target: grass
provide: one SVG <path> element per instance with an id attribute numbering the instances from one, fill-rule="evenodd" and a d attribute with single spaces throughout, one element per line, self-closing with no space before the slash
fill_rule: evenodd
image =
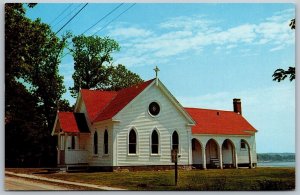
<path id="1" fill-rule="evenodd" d="M 177 187 L 174 184 L 174 170 L 164 171 L 148 171 L 126 172 L 104 172 L 82 173 L 64 173 L 42 174 L 38 174 L 40 176 L 71 181 L 89 183 L 93 184 L 124 188 L 130 190 L 153 190 L 157 191 L 162 190 L 188 190 L 211 191 L 220 191 L 229 190 L 237 191 L 260 190 L 295 190 L 295 168 L 256 168 L 254 169 L 226 169 L 222 170 L 218 169 L 200 170 L 190 170 L 192 171 L 179 170 L 178 183 Z M 31 170 L 23 169 L 5 169 L 9 171 L 28 173 L 38 172 L 38 169 Z"/>

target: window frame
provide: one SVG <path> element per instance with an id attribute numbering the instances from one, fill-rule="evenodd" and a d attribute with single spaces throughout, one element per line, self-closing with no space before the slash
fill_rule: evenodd
<path id="1" fill-rule="evenodd" d="M 103 153 L 104 155 L 108 155 L 109 154 L 109 150 L 108 143 L 109 145 L 108 141 L 109 143 L 109 138 L 108 131 L 106 128 L 103 135 L 104 136 L 103 139 L 104 139 L 103 143 L 104 141 L 103 146 Z"/>
<path id="2" fill-rule="evenodd" d="M 128 140 L 127 147 L 127 154 L 130 156 L 137 156 L 138 154 L 138 134 L 135 128 L 130 128 L 129 132 L 128 133 L 128 137 L 127 142 Z M 130 144 L 134 144 L 134 143 L 130 143 L 130 133 L 133 131 L 135 133 L 135 153 L 131 153 L 130 150 Z"/>
<path id="3" fill-rule="evenodd" d="M 177 146 L 177 150 L 179 155 L 180 153 L 180 137 L 178 132 L 177 131 L 178 130 L 174 130 L 171 136 L 171 150 L 173 150 L 174 149 L 173 136 L 176 131 L 177 137 L 178 144 L 176 144 Z"/>
<path id="4" fill-rule="evenodd" d="M 240 150 L 247 150 L 247 144 L 245 140 L 241 140 L 240 143 Z M 244 145 L 244 147 L 241 146 Z"/>
<path id="5" fill-rule="evenodd" d="M 73 134 L 71 137 L 71 145 L 70 149 L 73 150 L 75 150 L 76 146 L 75 136 Z"/>
<path id="6" fill-rule="evenodd" d="M 151 156 L 159 156 L 160 154 L 160 136 L 159 132 L 156 128 L 152 130 L 150 137 L 150 152 Z M 153 153 L 153 145 L 154 147 L 153 140 L 153 133 L 156 132 L 157 136 L 157 144 L 154 145 L 157 145 L 157 153 Z"/>
<path id="7" fill-rule="evenodd" d="M 96 156 L 99 154 L 98 145 L 98 135 L 97 131 L 95 131 L 93 137 L 93 155 L 97 155 Z"/>
<path id="8" fill-rule="evenodd" d="M 150 101 L 149 100 L 147 107 L 147 111 L 149 115 L 153 118 L 159 117 L 162 111 L 162 107 L 160 103 L 158 102 L 160 101 L 154 100 Z M 151 103 L 156 103 L 159 107 L 159 113 L 156 115 L 154 115 L 151 113 L 149 107 L 150 109 L 150 104 L 153 104 Z"/>

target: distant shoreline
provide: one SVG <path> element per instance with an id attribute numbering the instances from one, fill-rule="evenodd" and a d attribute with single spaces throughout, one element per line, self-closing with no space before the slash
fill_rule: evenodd
<path id="1" fill-rule="evenodd" d="M 295 167 L 296 165 L 295 161 L 272 161 L 266 162 L 258 161 L 257 166 L 258 167 Z"/>
<path id="2" fill-rule="evenodd" d="M 284 163 L 295 162 L 295 153 L 257 153 L 257 161 L 260 163 Z"/>

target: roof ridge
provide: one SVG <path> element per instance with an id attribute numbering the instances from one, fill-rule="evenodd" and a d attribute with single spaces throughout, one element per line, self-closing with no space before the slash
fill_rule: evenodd
<path id="1" fill-rule="evenodd" d="M 134 85 L 124 88 L 123 88 L 115 92 L 120 92 L 127 89 L 139 86 L 146 83 L 154 80 L 155 79 L 151 79 L 137 84 L 135 84 Z"/>
<path id="2" fill-rule="evenodd" d="M 73 111 L 59 111 L 58 109 L 58 113 L 76 113 Z"/>
<path id="3" fill-rule="evenodd" d="M 99 92 L 118 92 L 114 90 L 109 90 L 95 89 L 80 89 L 80 91 L 84 91 L 82 90 L 86 91 Z"/>
<path id="4" fill-rule="evenodd" d="M 233 112 L 235 111 L 227 110 L 214 109 L 202 108 L 188 107 L 184 107 L 184 109 L 194 109 L 203 110 L 216 111 L 229 112 Z"/>

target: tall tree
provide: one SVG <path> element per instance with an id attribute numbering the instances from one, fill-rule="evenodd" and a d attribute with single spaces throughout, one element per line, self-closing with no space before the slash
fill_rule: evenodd
<path id="1" fill-rule="evenodd" d="M 45 37 L 50 37 L 45 43 L 40 51 L 41 58 L 33 62 L 35 69 L 32 75 L 31 82 L 32 85 L 31 90 L 33 94 L 37 97 L 41 106 L 49 131 L 51 131 L 55 119 L 56 111 L 59 107 L 63 93 L 67 92 L 63 84 L 63 76 L 59 75 L 58 68 L 63 50 L 66 45 L 66 40 L 72 35 L 68 34 L 63 36 L 61 40 L 55 37 L 54 33 L 49 31 L 45 31 Z"/>
<path id="2" fill-rule="evenodd" d="M 288 76 L 289 78 L 289 80 L 292 81 L 295 79 L 296 75 L 295 67 L 289 67 L 288 70 L 285 70 L 280 68 L 275 70 L 272 76 L 273 77 L 273 81 L 277 81 L 279 82 L 286 79 Z M 296 28 L 295 18 L 291 20 L 289 25 L 292 30 Z"/>
<path id="3" fill-rule="evenodd" d="M 63 49 L 65 47 L 66 41 L 70 35 L 63 36 L 60 40 L 51 30 L 49 25 L 43 23 L 38 19 L 34 21 L 28 19 L 25 15 L 26 10 L 24 5 L 19 3 L 9 4 L 5 5 L 5 81 L 6 85 L 5 94 L 5 131 L 6 161 L 10 164 L 16 163 L 17 159 L 22 159 L 23 164 L 40 165 L 55 161 L 55 140 L 50 134 L 53 124 L 57 106 L 62 105 L 67 105 L 61 97 L 65 90 L 63 84 L 63 77 L 58 74 L 58 67 Z M 18 141 L 13 147 L 9 146 Z M 32 8 L 35 4 L 28 4 Z"/>
<path id="4" fill-rule="evenodd" d="M 81 35 L 79 36 L 75 36 L 72 40 L 74 46 L 70 49 L 74 59 L 74 67 L 75 71 L 72 76 L 74 80 L 74 86 L 70 89 L 73 97 L 76 97 L 79 90 L 81 88 L 89 89 L 94 88 L 101 89 L 108 85 L 108 76 L 107 66 L 112 60 L 111 56 L 112 52 L 119 51 L 119 45 L 116 41 L 111 39 L 107 37 L 102 38 L 97 36 L 85 36 Z"/>
<path id="5" fill-rule="evenodd" d="M 143 80 L 136 74 L 128 70 L 124 65 L 120 64 L 116 66 L 111 66 L 109 69 L 109 84 L 107 87 L 108 90 L 114 90 L 116 91 L 123 88 L 129 87 L 135 84 L 137 84 L 143 82 Z"/>

